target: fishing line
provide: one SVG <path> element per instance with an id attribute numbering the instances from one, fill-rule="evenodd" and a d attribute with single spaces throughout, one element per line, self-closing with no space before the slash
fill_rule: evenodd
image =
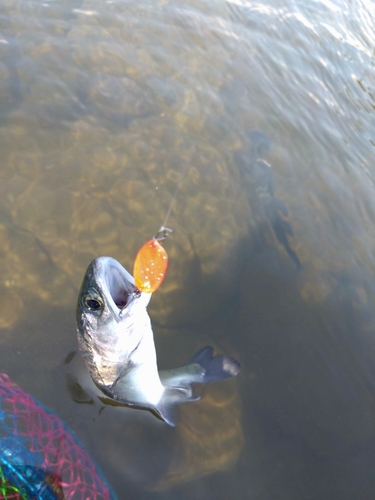
<path id="1" fill-rule="evenodd" d="M 178 194 L 181 188 L 181 186 L 186 176 L 189 167 L 189 163 L 187 163 L 183 171 L 180 179 L 176 187 L 173 195 L 168 209 L 164 220 L 162 225 L 157 233 L 154 238 L 159 241 L 164 241 L 168 235 L 168 233 L 172 232 L 172 229 L 165 227 L 171 214 L 172 209 L 175 202 Z M 158 235 L 162 234 L 162 236 Z"/>
<path id="2" fill-rule="evenodd" d="M 183 171 L 179 182 L 176 187 L 167 211 L 165 218 L 161 227 L 154 237 L 143 245 L 138 252 L 134 263 L 133 272 L 136 287 L 139 291 L 147 293 L 152 293 L 158 289 L 164 279 L 168 265 L 168 256 L 166 251 L 161 244 L 173 230 L 166 226 L 172 211 L 172 209 L 188 170 L 189 164 L 188 162 Z"/>

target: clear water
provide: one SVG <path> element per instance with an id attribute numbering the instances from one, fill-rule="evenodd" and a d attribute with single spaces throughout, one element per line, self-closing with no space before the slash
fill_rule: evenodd
<path id="1" fill-rule="evenodd" d="M 1 370 L 60 416 L 80 436 L 121 499 L 337 499 L 373 499 L 375 446 L 375 239 L 374 235 L 375 93 L 375 11 L 372 1 L 277 1 L 181 1 L 3 0 L 0 7 L 0 284 Z M 159 229 L 178 181 L 188 169 L 168 223 L 174 232 L 165 245 L 171 259 L 167 278 L 149 305 L 161 368 L 182 365 L 198 348 L 208 343 L 240 360 L 243 368 L 238 378 L 204 388 L 201 402 L 181 407 L 179 427 L 171 429 L 148 413 L 104 405 L 97 397 L 77 353 L 74 313 L 80 281 L 92 257 L 111 254 L 130 271 L 137 249 Z"/>

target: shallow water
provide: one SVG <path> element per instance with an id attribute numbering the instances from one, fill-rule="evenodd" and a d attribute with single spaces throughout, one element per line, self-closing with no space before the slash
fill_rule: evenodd
<path id="1" fill-rule="evenodd" d="M 373 499 L 375 443 L 375 314 L 374 215 L 375 106 L 374 5 L 365 1 L 261 2 L 235 1 L 114 1 L 80 0 L 50 1 L 4 0 L 0 7 L 0 260 L 2 272 L 0 283 L 1 370 L 70 424 L 101 468 L 121 499 L 331 499 Z M 80 282 L 91 259 L 104 254 L 117 258 L 130 272 L 137 249 L 158 230 L 183 171 L 187 172 L 168 223 L 174 231 L 165 244 L 170 260 L 167 278 L 149 305 L 161 368 L 182 365 L 198 348 L 208 343 L 240 360 L 243 368 L 238 378 L 204 388 L 201 402 L 181 407 L 179 427 L 172 430 L 149 413 L 105 405 L 98 397 L 76 351 L 74 312 Z"/>

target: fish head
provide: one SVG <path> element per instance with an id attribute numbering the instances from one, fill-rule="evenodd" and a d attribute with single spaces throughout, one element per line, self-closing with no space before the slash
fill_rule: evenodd
<path id="1" fill-rule="evenodd" d="M 78 299 L 76 314 L 78 340 L 80 351 L 94 381 L 99 385 L 108 386 L 114 382 L 132 361 L 132 355 L 135 351 L 151 328 L 150 320 L 146 309 L 152 294 L 142 293 L 136 288 L 133 278 L 118 261 L 110 257 L 103 256 L 94 259 L 89 266 L 84 276 Z"/>

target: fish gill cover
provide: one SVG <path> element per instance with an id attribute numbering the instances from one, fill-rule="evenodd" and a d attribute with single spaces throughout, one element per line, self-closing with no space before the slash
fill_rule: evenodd
<path id="1" fill-rule="evenodd" d="M 82 445 L 61 420 L 51 411 L 44 407 L 10 380 L 6 374 L 0 372 L 0 499 L 13 500 L 87 500 L 116 500 L 117 498 L 106 482 L 100 470 L 84 449 Z"/>

